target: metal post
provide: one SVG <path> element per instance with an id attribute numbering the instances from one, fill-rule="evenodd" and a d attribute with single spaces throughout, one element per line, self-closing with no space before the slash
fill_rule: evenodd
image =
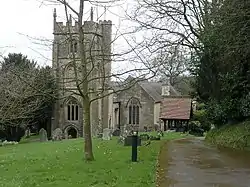
<path id="1" fill-rule="evenodd" d="M 137 146 L 138 142 L 138 136 L 139 135 L 136 134 L 132 135 L 132 162 L 137 162 L 137 148 L 138 144 Z"/>

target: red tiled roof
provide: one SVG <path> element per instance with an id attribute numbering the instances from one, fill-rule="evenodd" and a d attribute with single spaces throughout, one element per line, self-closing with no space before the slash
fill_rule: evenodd
<path id="1" fill-rule="evenodd" d="M 185 98 L 167 97 L 166 99 L 165 97 L 161 103 L 160 119 L 181 119 L 185 120 L 190 119 L 191 105 L 191 98 Z"/>

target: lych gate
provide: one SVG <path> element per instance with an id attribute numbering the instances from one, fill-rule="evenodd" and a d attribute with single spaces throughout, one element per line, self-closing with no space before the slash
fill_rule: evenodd
<path id="1" fill-rule="evenodd" d="M 165 97 L 162 102 L 161 104 L 161 108 L 160 119 L 164 122 L 164 126 L 163 128 L 165 132 L 168 129 L 174 129 L 177 131 L 187 131 L 188 129 L 188 123 L 191 116 L 192 108 L 191 98 L 183 96 L 174 96 L 176 97 L 170 96 L 172 97 Z"/>

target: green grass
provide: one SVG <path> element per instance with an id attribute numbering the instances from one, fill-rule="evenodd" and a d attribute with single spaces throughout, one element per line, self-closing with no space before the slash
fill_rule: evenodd
<path id="1" fill-rule="evenodd" d="M 214 129 L 210 131 L 206 134 L 206 138 L 205 138 L 207 142 L 214 144 L 219 146 L 232 148 L 237 149 L 250 149 L 250 121 L 246 121 L 244 122 L 239 124 L 231 125 L 226 125 L 218 129 Z"/>
<path id="2" fill-rule="evenodd" d="M 83 159 L 83 139 L 68 140 L 56 142 L 47 142 L 45 143 L 35 142 L 3 147 L 0 147 L 0 187 L 7 187 L 62 187 L 111 187 L 115 186 L 120 187 L 126 187 L 130 186 L 137 187 L 151 187 L 155 186 L 156 161 L 162 141 L 152 141 L 149 146 L 142 146 L 138 148 L 138 163 L 131 163 L 131 147 L 125 147 L 117 143 L 117 139 L 114 138 L 110 141 L 105 141 L 94 139 L 93 143 L 95 158 L 95 162 L 86 163 Z M 168 133 L 163 139 L 174 139 L 182 137 L 177 133 Z"/>
<path id="3" fill-rule="evenodd" d="M 27 138 L 25 138 L 23 137 L 19 143 L 28 143 L 32 142 L 39 141 L 39 135 L 33 135 Z"/>

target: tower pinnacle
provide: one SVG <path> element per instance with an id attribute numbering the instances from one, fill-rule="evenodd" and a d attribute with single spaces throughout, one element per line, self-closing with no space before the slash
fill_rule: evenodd
<path id="1" fill-rule="evenodd" d="M 53 16 L 55 20 L 57 16 L 56 9 L 56 8 L 54 8 Z"/>
<path id="2" fill-rule="evenodd" d="M 93 7 L 91 7 L 90 18 L 92 22 L 93 20 Z"/>

